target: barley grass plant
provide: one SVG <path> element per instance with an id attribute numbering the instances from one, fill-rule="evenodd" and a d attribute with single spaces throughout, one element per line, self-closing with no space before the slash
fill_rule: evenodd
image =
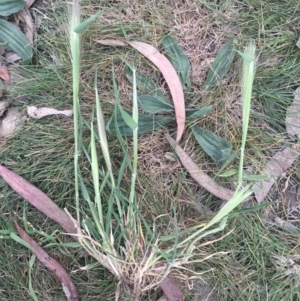
<path id="1" fill-rule="evenodd" d="M 76 192 L 77 219 L 77 225 L 79 233 L 79 241 L 88 253 L 95 258 L 113 274 L 120 281 L 116 295 L 116 301 L 126 291 L 137 300 L 146 292 L 155 287 L 170 273 L 177 269 L 185 269 L 187 264 L 198 261 L 190 259 L 195 256 L 194 251 L 205 237 L 221 231 L 225 228 L 228 214 L 251 194 L 250 185 L 242 188 L 244 148 L 245 148 L 250 110 L 252 86 L 254 77 L 255 46 L 253 42 L 248 45 L 242 55 L 244 60 L 242 85 L 243 89 L 243 133 L 240 160 L 239 184 L 232 199 L 226 203 L 215 217 L 204 226 L 195 225 L 179 232 L 176 226 L 176 211 L 173 207 L 173 220 L 175 227 L 175 233 L 162 236 L 156 231 L 155 220 L 152 226 L 145 219 L 140 211 L 136 193 L 136 187 L 138 152 L 138 109 L 136 75 L 135 67 L 126 61 L 124 61 L 131 70 L 133 75 L 132 85 L 133 103 L 131 116 L 122 108 L 118 93 L 119 93 L 114 73 L 112 73 L 115 102 L 114 114 L 121 113 L 123 119 L 133 132 L 132 140 L 133 150 L 131 156 L 128 149 L 128 145 L 122 136 L 116 123 L 117 139 L 122 147 L 124 159 L 117 176 L 118 180 L 115 179 L 105 127 L 105 121 L 98 93 L 97 71 L 94 82 L 97 132 L 95 129 L 93 116 L 89 125 L 90 133 L 90 144 L 88 148 L 80 144 L 81 125 L 88 122 L 82 120 L 78 98 L 78 92 L 79 64 L 80 56 L 78 35 L 72 32 L 79 26 L 79 22 L 71 22 L 71 41 L 73 72 L 74 126 L 75 148 L 75 183 L 76 191 L 80 185 L 81 193 L 89 208 L 89 212 L 80 213 L 79 194 Z M 89 192 L 84 179 L 80 174 L 78 154 L 82 151 L 90 163 L 93 185 L 93 194 Z M 130 189 L 127 196 L 120 187 L 125 168 L 129 169 L 131 173 Z M 97 150 L 98 142 L 105 162 L 106 169 L 100 168 Z M 73 20 L 80 20 L 77 0 L 71 13 L 75 14 Z M 190 278 L 187 273 L 186 279 Z"/>

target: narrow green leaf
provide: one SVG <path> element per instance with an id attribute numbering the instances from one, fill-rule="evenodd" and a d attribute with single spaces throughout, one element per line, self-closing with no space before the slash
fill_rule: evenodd
<path id="1" fill-rule="evenodd" d="M 78 34 L 81 34 L 90 24 L 96 20 L 101 13 L 102 12 L 99 12 L 95 14 L 90 17 L 86 20 L 81 23 L 76 27 L 75 26 L 74 32 Z"/>
<path id="2" fill-rule="evenodd" d="M 198 109 L 186 109 L 186 115 L 188 120 L 194 119 L 198 119 L 198 120 L 210 114 L 212 110 L 212 106 L 207 106 L 209 107 L 205 107 Z"/>
<path id="3" fill-rule="evenodd" d="M 242 57 L 245 62 L 249 64 L 252 63 L 253 59 L 254 58 L 250 57 L 252 56 L 245 53 L 241 52 L 237 50 L 234 51 L 236 52 Z"/>
<path id="4" fill-rule="evenodd" d="M 198 236 L 191 242 L 189 247 L 187 251 L 186 252 L 187 254 L 191 254 L 195 246 L 196 242 L 212 234 L 219 233 L 217 232 L 223 231 L 226 225 L 227 221 L 228 218 L 226 217 L 222 219 L 218 227 L 215 228 L 211 230 L 206 231 L 202 234 Z"/>
<path id="5" fill-rule="evenodd" d="M 300 38 L 299 38 L 296 44 L 297 47 L 300 48 Z"/>
<path id="6" fill-rule="evenodd" d="M 229 158 L 232 147 L 232 144 L 228 141 L 218 136 L 211 132 L 201 128 L 197 126 L 192 127 L 192 131 L 195 137 L 199 144 L 208 155 L 216 162 L 220 162 L 225 160 Z"/>
<path id="7" fill-rule="evenodd" d="M 28 286 L 29 292 L 31 296 L 34 301 L 38 301 L 38 299 L 32 286 L 32 274 L 31 276 L 33 266 L 35 261 L 36 257 L 35 255 L 32 255 L 30 260 L 29 263 L 29 267 L 28 274 L 29 282 Z"/>
<path id="8" fill-rule="evenodd" d="M 141 107 L 145 112 L 152 114 L 167 112 L 174 112 L 174 108 L 173 105 L 169 103 L 150 95 L 141 95 L 143 96 L 138 96 L 138 100 Z"/>
<path id="9" fill-rule="evenodd" d="M 223 173 L 218 175 L 219 177 L 223 177 L 227 178 L 225 177 L 230 177 L 234 175 L 237 175 L 239 171 L 238 169 L 232 169 L 230 170 L 229 170 Z"/>
<path id="10" fill-rule="evenodd" d="M 174 121 L 174 117 L 162 116 L 152 116 L 140 114 L 139 113 L 138 130 L 139 135 L 140 133 L 149 132 L 157 130 L 165 125 L 170 122 Z M 132 130 L 127 124 L 124 120 L 122 115 L 119 110 L 118 108 L 116 112 L 116 113 L 112 115 L 106 127 L 107 129 L 111 134 L 111 135 L 115 136 L 117 135 L 116 124 L 118 125 L 118 129 L 120 132 L 122 136 L 126 136 L 128 137 L 133 135 L 133 131 Z M 123 109 L 128 115 L 132 118 L 130 115 L 131 113 Z"/>
<path id="11" fill-rule="evenodd" d="M 21 57 L 23 61 L 23 65 L 24 64 L 28 63 L 31 59 L 32 55 L 32 48 L 28 39 L 27 38 L 21 31 L 18 27 L 13 24 L 8 22 L 8 21 L 1 19 L 0 20 L 0 43 L 8 43 L 8 47 L 7 48 L 11 50 Z"/>
<path id="12" fill-rule="evenodd" d="M 77 242 L 71 242 L 65 243 L 60 242 L 56 243 L 50 243 L 45 246 L 45 248 L 56 246 L 70 248 L 78 248 L 82 247 L 81 243 Z"/>
<path id="13" fill-rule="evenodd" d="M 123 178 L 123 176 L 125 172 L 127 165 L 128 160 L 128 156 L 125 154 L 121 165 L 119 169 L 118 175 L 117 186 L 118 187 L 119 187 Z"/>
<path id="14" fill-rule="evenodd" d="M 175 239 L 175 238 L 183 235 L 187 235 L 188 233 L 196 230 L 200 228 L 199 227 L 198 225 L 196 226 L 194 226 L 186 229 L 182 231 L 175 233 L 177 234 L 172 234 L 159 237 L 160 241 L 164 242 L 169 241 Z"/>
<path id="15" fill-rule="evenodd" d="M 234 40 L 231 42 L 226 44 L 222 46 L 218 53 L 208 74 L 204 85 L 207 90 L 209 90 L 216 86 L 219 82 L 228 72 L 235 57 L 236 52 L 235 49 L 236 45 Z"/>
<path id="16" fill-rule="evenodd" d="M 268 180 L 270 179 L 270 175 L 258 175 L 244 174 L 243 176 L 243 180 L 254 181 L 254 182 L 259 181 L 263 181 Z"/>
<path id="17" fill-rule="evenodd" d="M 25 6 L 26 2 L 27 1 L 21 0 L 0 0 L 0 15 L 5 17 L 17 12 L 23 8 Z"/>
<path id="18" fill-rule="evenodd" d="M 127 112 L 120 106 L 119 105 L 119 109 L 121 113 L 123 119 L 127 126 L 129 126 L 133 132 L 138 126 L 138 125 L 134 120 L 131 115 Z"/>
<path id="19" fill-rule="evenodd" d="M 228 159 L 226 159 L 226 160 L 222 165 L 220 169 L 216 174 L 214 178 L 214 179 L 221 174 L 226 167 L 237 157 L 240 152 L 240 150 L 238 150 L 236 151 L 230 155 Z"/>
<path id="20" fill-rule="evenodd" d="M 238 187 L 242 186 L 243 176 L 243 168 L 244 152 L 245 148 L 250 116 L 252 91 L 255 74 L 255 42 L 256 41 L 252 40 L 246 45 L 243 56 L 242 80 L 241 84 L 242 100 L 242 118 L 243 124 L 242 126 L 243 130 L 242 134 L 241 153 L 239 169 L 239 174 Z"/>
<path id="21" fill-rule="evenodd" d="M 96 261 L 96 262 L 91 263 L 86 265 L 82 267 L 80 267 L 80 270 L 88 270 L 93 269 L 98 266 L 100 265 L 100 263 Z"/>
<path id="22" fill-rule="evenodd" d="M 249 196 L 253 193 L 250 189 L 250 184 L 239 191 L 238 192 L 236 191 L 232 198 L 228 201 L 212 219 L 203 229 L 205 229 L 205 230 L 221 220 L 225 217 L 235 208 Z"/>
<path id="23" fill-rule="evenodd" d="M 103 221 L 102 202 L 100 193 L 99 182 L 99 168 L 97 152 L 96 148 L 94 132 L 93 127 L 93 125 L 91 125 L 91 162 L 92 176 L 94 189 L 95 197 L 95 202 L 97 206 L 100 224 L 103 225 Z"/>
<path id="24" fill-rule="evenodd" d="M 168 57 L 175 69 L 180 79 L 183 86 L 188 90 L 191 88 L 190 76 L 190 72 L 191 66 L 189 61 L 187 57 L 180 46 L 177 43 L 175 39 L 170 36 L 166 36 L 162 41 L 162 46 L 166 49 Z"/>
<path id="25" fill-rule="evenodd" d="M 19 243 L 26 247 L 30 250 L 32 250 L 33 249 L 31 245 L 30 245 L 20 237 L 13 232 L 11 232 L 10 235 L 11 238 L 18 243 Z"/>

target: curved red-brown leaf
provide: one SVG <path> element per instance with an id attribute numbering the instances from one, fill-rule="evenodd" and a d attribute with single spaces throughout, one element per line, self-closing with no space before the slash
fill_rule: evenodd
<path id="1" fill-rule="evenodd" d="M 177 132 L 176 143 L 180 140 L 184 131 L 185 123 L 185 108 L 184 95 L 181 83 L 176 71 L 170 61 L 153 46 L 144 42 L 132 41 L 133 42 L 126 42 L 133 47 L 146 57 L 160 70 L 164 77 L 169 87 L 172 97 L 174 105 L 175 112 L 177 124 Z"/>
<path id="2" fill-rule="evenodd" d="M 49 256 L 47 252 L 44 251 L 42 247 L 41 247 L 21 228 L 16 221 L 14 223 L 21 238 L 26 242 L 32 247 L 31 252 L 36 256 L 38 260 L 42 263 L 57 276 L 62 285 L 63 289 L 68 301 L 79 301 L 80 299 L 78 293 L 74 284 L 72 280 L 62 265 L 54 259 Z"/>
<path id="3" fill-rule="evenodd" d="M 74 224 L 65 211 L 64 211 L 59 207 L 44 193 L 33 185 L 17 174 L 12 171 L 1 165 L 0 166 L 0 175 L 9 186 L 16 192 L 37 209 L 53 220 L 60 224 L 63 229 L 68 233 L 73 234 L 77 234 L 77 230 L 74 225 Z M 73 236 L 75 240 L 77 236 Z"/>
<path id="4" fill-rule="evenodd" d="M 165 134 L 166 138 L 174 149 L 181 162 L 186 169 L 194 180 L 201 186 L 214 195 L 219 198 L 223 200 L 227 201 L 231 199 L 235 191 L 230 190 L 219 185 L 210 177 L 199 168 L 193 161 L 185 152 L 175 141 L 169 134 Z"/>
<path id="5" fill-rule="evenodd" d="M 184 296 L 181 290 L 175 281 L 173 277 L 169 276 L 168 275 L 160 284 L 160 286 L 168 300 L 171 301 L 184 301 Z"/>
<path id="6" fill-rule="evenodd" d="M 170 90 L 174 106 L 177 125 L 177 133 L 176 142 L 178 143 L 180 140 L 184 131 L 185 125 L 186 114 L 185 113 L 185 106 L 184 95 L 181 83 L 176 71 L 170 61 L 154 47 L 152 45 L 142 42 L 134 41 L 116 40 L 109 39 L 107 40 L 97 40 L 97 42 L 104 45 L 119 46 L 123 46 L 127 43 L 137 50 L 152 62 L 161 72 L 167 83 Z"/>

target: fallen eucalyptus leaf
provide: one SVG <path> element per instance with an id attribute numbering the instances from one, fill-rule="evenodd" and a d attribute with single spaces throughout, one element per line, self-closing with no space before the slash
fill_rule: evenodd
<path id="1" fill-rule="evenodd" d="M 61 111 L 51 108 L 38 108 L 34 106 L 28 106 L 27 108 L 27 112 L 30 118 L 38 119 L 51 115 L 65 115 L 66 117 L 70 117 L 73 115 L 73 111 L 71 110 L 65 110 Z"/>
<path id="2" fill-rule="evenodd" d="M 173 277 L 169 276 L 168 276 L 160 283 L 160 287 L 163 291 L 169 301 L 184 301 L 184 296 L 180 289 L 176 283 Z"/>
<path id="3" fill-rule="evenodd" d="M 165 134 L 166 139 L 168 140 L 171 145 L 185 168 L 189 173 L 194 180 L 202 187 L 217 197 L 223 200 L 227 201 L 231 199 L 234 194 L 234 191 L 232 191 L 219 185 L 211 178 L 199 168 L 177 143 L 173 139 L 169 134 Z"/>
<path id="4" fill-rule="evenodd" d="M 287 108 L 286 117 L 286 130 L 290 138 L 294 139 L 295 134 L 299 139 L 300 137 L 300 87 L 298 87 L 294 93 L 294 99 L 292 105 Z"/>
<path id="5" fill-rule="evenodd" d="M 276 153 L 267 163 L 263 169 L 261 173 L 265 175 L 269 175 L 270 177 L 268 180 L 259 182 L 254 185 L 253 190 L 255 194 L 256 202 L 261 203 L 265 198 L 278 177 L 282 175 L 285 171 L 291 167 L 294 162 L 298 159 L 300 150 L 300 146 L 296 144 L 295 149 L 287 148 L 282 151 Z"/>
<path id="6" fill-rule="evenodd" d="M 80 299 L 78 293 L 74 284 L 71 278 L 66 271 L 62 265 L 57 261 L 51 257 L 50 257 L 48 253 L 44 251 L 44 249 L 38 244 L 19 226 L 17 222 L 14 222 L 18 232 L 20 236 L 30 247 L 31 252 L 35 255 L 40 262 L 44 264 L 47 268 L 53 272 L 62 284 L 63 290 L 66 296 L 68 301 L 79 301 Z"/>
<path id="7" fill-rule="evenodd" d="M 267 181 L 262 181 L 254 185 L 254 189 L 256 199 L 258 203 L 261 203 L 265 198 L 278 177 L 280 176 L 288 169 L 292 166 L 294 162 L 298 159 L 300 150 L 300 145 L 296 144 L 293 148 L 287 148 L 282 151 L 276 153 L 267 163 L 263 169 L 261 173 L 271 176 Z M 300 137 L 300 88 L 299 86 L 294 93 L 294 100 L 291 106 L 287 108 L 286 121 L 286 130 L 290 138 L 294 139 L 295 134 L 299 139 Z"/>
<path id="8" fill-rule="evenodd" d="M 225 160 L 229 158 L 231 150 L 232 150 L 232 144 L 228 141 L 218 136 L 211 132 L 201 128 L 197 126 L 192 127 L 192 131 L 195 137 L 199 144 L 208 155 L 216 162 L 220 162 Z"/>
<path id="9" fill-rule="evenodd" d="M 176 142 L 179 142 L 181 138 L 184 131 L 186 115 L 185 117 L 185 107 L 184 96 L 181 83 L 179 78 L 174 68 L 167 58 L 163 55 L 155 48 L 151 45 L 141 42 L 134 41 L 132 42 L 128 42 L 129 44 L 145 56 L 161 71 L 169 87 L 174 105 L 175 113 L 177 124 L 177 133 Z"/>
<path id="10" fill-rule="evenodd" d="M 73 222 L 65 212 L 60 208 L 44 193 L 36 187 L 14 172 L 1 165 L 0 166 L 0 175 L 7 184 L 17 193 L 22 197 L 29 203 L 41 212 L 51 219 L 55 221 L 69 234 L 73 234 L 77 234 L 77 230 Z M 72 238 L 77 239 L 75 235 Z"/>
<path id="11" fill-rule="evenodd" d="M 118 40 L 97 40 L 100 44 L 106 45 L 123 46 L 127 44 L 130 45 L 137 50 L 152 62 L 161 72 L 167 83 L 171 93 L 174 106 L 177 125 L 177 136 L 176 140 L 178 143 L 181 138 L 184 131 L 186 118 L 185 113 L 185 107 L 184 96 L 182 86 L 179 78 L 174 68 L 168 59 L 157 50 L 156 48 L 149 44 L 143 42 L 133 41 L 126 41 L 126 42 Z"/>

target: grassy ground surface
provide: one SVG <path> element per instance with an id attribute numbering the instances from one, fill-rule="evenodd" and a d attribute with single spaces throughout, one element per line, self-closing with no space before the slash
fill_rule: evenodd
<path id="1" fill-rule="evenodd" d="M 101 10 L 101 17 L 89 27 L 82 40 L 83 56 L 82 55 L 80 98 L 84 117 L 88 120 L 94 107 L 93 79 L 98 68 L 98 87 L 105 115 L 110 116 L 114 101 L 112 79 L 113 67 L 124 107 L 131 108 L 131 84 L 126 78 L 121 56 L 134 63 L 138 71 L 152 78 L 168 96 L 168 90 L 161 77 L 148 61 L 129 48 L 101 47 L 95 40 L 115 37 L 148 42 L 161 50 L 161 39 L 169 33 L 176 39 L 190 59 L 192 88 L 186 96 L 186 106 L 199 108 L 208 105 L 213 105 L 213 113 L 199 121 L 200 125 L 231 141 L 235 150 L 239 149 L 241 138 L 241 108 L 239 78 L 241 61 L 237 57 L 229 73 L 223 81 L 209 93 L 204 91 L 203 84 L 210 67 L 221 45 L 236 36 L 240 50 L 250 38 L 255 39 L 257 47 L 257 69 L 255 78 L 248 144 L 245 154 L 245 166 L 255 173 L 259 173 L 269 158 L 285 146 L 292 144 L 285 131 L 286 110 L 293 100 L 293 93 L 300 83 L 300 50 L 296 46 L 300 31 L 300 5 L 297 0 L 191 1 L 164 0 L 144 1 L 82 1 L 83 16 L 87 17 Z M 258 208 L 254 201 L 252 208 L 240 208 L 230 215 L 229 223 L 221 235 L 211 237 L 195 251 L 195 259 L 204 261 L 189 267 L 194 273 L 194 279 L 180 283 L 187 300 L 279 300 L 300 300 L 299 287 L 300 268 L 299 231 L 288 231 L 278 219 L 291 222 L 295 227 L 299 226 L 298 202 L 295 197 L 299 184 L 299 161 L 279 179 L 268 199 L 268 207 Z M 164 214 L 157 231 L 168 233 L 171 228 L 170 218 L 174 205 L 178 213 L 178 224 L 180 228 L 208 221 L 211 214 L 220 207 L 220 202 L 193 181 L 178 161 L 169 160 L 165 153 L 172 151 L 163 134 L 168 130 L 172 132 L 175 125 L 166 129 L 141 136 L 139 141 L 138 194 L 141 210 L 149 221 Z M 62 208 L 67 207 L 71 213 L 75 213 L 73 164 L 74 146 L 72 119 L 57 117 L 50 117 L 39 120 L 27 120 L 22 130 L 0 144 L 1 163 L 12 169 L 45 192 Z M 35 55 L 32 66 L 13 68 L 12 72 L 20 78 L 10 95 L 13 99 L 26 99 L 30 105 L 68 109 L 72 108 L 72 80 L 69 42 L 67 34 L 67 9 L 63 1 L 50 1 L 45 4 L 41 3 L 32 12 L 37 25 Z M 95 262 L 81 250 L 66 247 L 61 243 L 71 241 L 58 231 L 57 225 L 40 214 L 14 193 L 0 179 L 0 229 L 14 231 L 13 220 L 18 219 L 23 226 L 50 254 L 64 265 L 74 281 L 82 300 L 113 300 L 117 282 L 101 265 L 85 269 Z M 0 242 L 0 300 L 32 300 L 29 290 L 29 268 L 30 252 L 24 247 L 10 240 L 4 230 Z M 65 300 L 60 283 L 40 264 L 36 262 L 31 272 L 33 288 L 40 300 Z M 220 167 L 203 153 L 188 129 L 181 143 L 184 149 L 203 170 L 214 176 Z M 118 143 L 110 137 L 111 153 L 116 171 L 123 158 Z M 149 293 L 144 300 L 157 300 L 161 295 L 160 289 Z M 90 177 L 87 163 L 81 160 L 84 178 Z M 83 142 L 88 146 L 90 133 L 86 130 Z M 206 208 L 199 212 L 194 207 L 200 203 Z M 227 183 L 217 180 L 227 186 L 235 184 L 227 179 Z M 288 191 L 294 202 L 287 202 Z M 16 101 L 13 105 L 25 111 Z M 238 167 L 234 161 L 230 168 Z M 210 294 L 210 299 L 205 299 L 206 294 Z"/>

